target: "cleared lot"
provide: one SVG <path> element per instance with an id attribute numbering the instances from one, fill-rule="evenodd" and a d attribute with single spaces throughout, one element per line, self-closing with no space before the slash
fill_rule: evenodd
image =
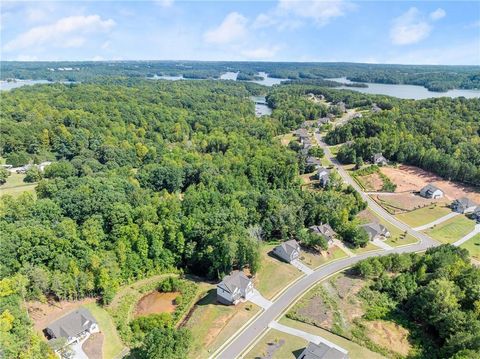
<path id="1" fill-rule="evenodd" d="M 443 243 L 453 243 L 463 237 L 469 233 L 473 230 L 475 226 L 475 222 L 462 215 L 455 217 L 440 224 L 430 229 L 425 231 L 426 234 L 439 241 Z"/>

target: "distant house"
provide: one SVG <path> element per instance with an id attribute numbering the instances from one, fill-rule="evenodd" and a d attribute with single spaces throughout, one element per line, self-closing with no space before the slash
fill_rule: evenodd
<path id="1" fill-rule="evenodd" d="M 308 156 L 306 159 L 306 165 L 309 166 L 320 166 L 321 164 L 321 163 L 320 159 L 317 158 L 312 156 Z"/>
<path id="2" fill-rule="evenodd" d="M 381 154 L 383 153 L 377 153 L 373 155 L 372 160 L 373 164 L 383 166 L 388 164 L 388 162 L 386 158 Z"/>
<path id="3" fill-rule="evenodd" d="M 38 168 L 41 172 L 44 172 L 45 168 L 53 163 L 49 161 L 45 161 L 43 162 L 42 162 L 37 166 Z"/>
<path id="4" fill-rule="evenodd" d="M 309 227 L 310 231 L 319 235 L 320 235 L 326 239 L 329 246 L 333 245 L 333 240 L 337 233 L 333 230 L 329 224 L 319 224 L 321 225 L 316 225 Z"/>
<path id="5" fill-rule="evenodd" d="M 15 171 L 18 174 L 25 174 L 29 169 L 33 167 L 34 166 L 30 164 L 26 164 L 28 165 L 25 165 L 21 167 L 16 168 Z"/>
<path id="6" fill-rule="evenodd" d="M 321 117 L 323 118 L 319 118 L 318 123 L 319 126 L 327 124 L 330 122 L 330 118 L 328 117 Z"/>
<path id="7" fill-rule="evenodd" d="M 390 233 L 384 225 L 374 222 L 360 226 L 366 231 L 368 235 L 370 240 L 385 238 L 390 237 Z"/>
<path id="8" fill-rule="evenodd" d="M 273 249 L 273 253 L 280 258 L 286 261 L 286 262 L 290 262 L 296 259 L 298 259 L 300 252 L 300 246 L 296 240 L 291 240 L 284 242 L 277 246 Z"/>
<path id="9" fill-rule="evenodd" d="M 319 167 L 318 170 L 318 177 L 319 183 L 321 187 L 325 187 L 328 185 L 330 178 L 330 170 L 323 167 Z"/>
<path id="10" fill-rule="evenodd" d="M 336 104 L 338 108 L 341 113 L 345 113 L 346 111 L 346 106 L 344 102 L 341 101 Z"/>
<path id="11" fill-rule="evenodd" d="M 466 197 L 462 197 L 462 198 L 457 199 L 452 202 L 451 207 L 453 211 L 464 214 L 467 213 L 473 213 L 476 208 L 477 208 L 477 204 L 470 199 Z"/>
<path id="12" fill-rule="evenodd" d="M 356 113 L 351 117 L 354 119 L 358 118 L 362 118 L 364 116 L 360 113 Z"/>
<path id="13" fill-rule="evenodd" d="M 67 345 L 77 342 L 92 333 L 99 331 L 98 325 L 96 321 L 89 311 L 85 308 L 80 308 L 64 316 L 50 324 L 45 330 L 51 339 L 65 338 Z"/>
<path id="14" fill-rule="evenodd" d="M 473 213 L 473 219 L 480 223 L 480 206 L 476 207 L 476 208 Z"/>
<path id="15" fill-rule="evenodd" d="M 420 196 L 427 198 L 436 199 L 441 198 L 444 196 L 444 192 L 437 187 L 431 184 L 428 184 L 420 190 Z"/>
<path id="16" fill-rule="evenodd" d="M 378 113 L 382 111 L 382 110 L 375 102 L 373 105 L 372 103 L 371 112 L 374 113 Z"/>
<path id="17" fill-rule="evenodd" d="M 348 352 L 343 349 L 338 347 L 336 348 L 328 345 L 324 343 L 314 344 L 316 343 L 309 342 L 308 346 L 304 350 L 297 359 L 348 359 Z"/>
<path id="18" fill-rule="evenodd" d="M 294 131 L 294 135 L 302 142 L 302 140 L 309 137 L 308 131 L 304 128 L 301 128 Z"/>
<path id="19" fill-rule="evenodd" d="M 244 272 L 240 271 L 234 271 L 229 275 L 225 276 L 221 282 L 217 286 L 217 301 L 224 304 L 231 305 L 231 304 L 235 305 L 242 299 L 248 299 L 254 294 L 254 290 L 253 283 L 250 278 L 247 277 Z"/>

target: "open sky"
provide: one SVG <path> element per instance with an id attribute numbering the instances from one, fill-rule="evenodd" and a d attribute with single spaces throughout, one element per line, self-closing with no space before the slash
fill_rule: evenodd
<path id="1" fill-rule="evenodd" d="M 1 60 L 251 60 L 274 61 L 336 61 L 417 64 L 480 64 L 480 1 L 354 1 L 344 0 L 326 1 L 322 0 L 308 1 L 282 0 L 260 1 L 191 1 L 169 0 L 147 1 L 99 1 L 15 2 L 2 0 L 0 24 Z"/>

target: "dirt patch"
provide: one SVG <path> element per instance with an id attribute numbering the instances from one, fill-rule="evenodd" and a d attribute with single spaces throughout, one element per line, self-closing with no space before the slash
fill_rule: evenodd
<path id="1" fill-rule="evenodd" d="M 342 299 L 346 299 L 350 296 L 354 296 L 362 289 L 365 284 L 363 280 L 346 276 L 339 276 L 334 283 L 334 285 L 337 291 L 338 296 Z"/>
<path id="2" fill-rule="evenodd" d="M 34 323 L 34 327 L 37 331 L 41 332 L 47 325 L 63 316 L 68 313 L 74 310 L 83 305 L 94 302 L 98 299 L 95 298 L 88 298 L 78 301 L 62 301 L 58 302 L 53 300 L 43 303 L 35 301 L 33 302 L 27 302 L 27 309 L 30 316 Z"/>
<path id="3" fill-rule="evenodd" d="M 446 203 L 445 199 L 427 199 L 415 194 L 411 193 L 395 193 L 391 194 L 380 195 L 382 194 L 370 195 L 374 200 L 389 212 L 393 214 L 397 214 L 406 212 L 414 210 L 419 208 L 426 207 L 434 203 L 442 204 Z"/>
<path id="4" fill-rule="evenodd" d="M 364 322 L 367 329 L 366 333 L 372 341 L 380 346 L 395 352 L 403 356 L 407 356 L 411 349 L 411 346 L 408 340 L 409 331 L 395 323 L 378 320 L 374 321 Z"/>
<path id="5" fill-rule="evenodd" d="M 82 348 L 88 357 L 90 359 L 102 359 L 103 357 L 102 347 L 103 345 L 104 337 L 103 333 L 92 333 L 87 340 L 83 343 Z"/>
<path id="6" fill-rule="evenodd" d="M 155 291 L 142 297 L 137 304 L 135 311 L 135 317 L 144 316 L 152 314 L 165 313 L 171 313 L 175 311 L 176 307 L 175 303 L 175 299 L 180 295 L 180 292 L 170 292 L 166 293 Z"/>
<path id="7" fill-rule="evenodd" d="M 297 311 L 298 314 L 305 318 L 308 318 L 309 322 L 319 327 L 326 328 L 331 328 L 333 323 L 333 313 L 320 295 L 316 295 L 310 299 L 306 305 L 301 307 Z"/>
<path id="8" fill-rule="evenodd" d="M 480 189 L 454 182 L 445 180 L 438 176 L 432 173 L 413 166 L 403 165 L 396 168 L 392 167 L 382 167 L 381 172 L 388 176 L 397 186 L 396 192 L 417 191 L 429 183 L 432 183 L 444 191 L 446 197 L 450 200 L 466 196 L 477 202 L 480 202 Z"/>
<path id="9" fill-rule="evenodd" d="M 272 342 L 268 343 L 268 347 L 265 356 L 262 357 L 262 359 L 270 359 L 274 358 L 274 356 L 275 352 L 279 350 L 285 343 L 285 339 L 281 339 L 277 342 Z"/>
<path id="10" fill-rule="evenodd" d="M 364 188 L 366 192 L 372 192 L 381 191 L 383 186 L 383 181 L 382 179 L 378 173 L 373 173 L 371 174 L 357 177 L 357 178 Z"/>

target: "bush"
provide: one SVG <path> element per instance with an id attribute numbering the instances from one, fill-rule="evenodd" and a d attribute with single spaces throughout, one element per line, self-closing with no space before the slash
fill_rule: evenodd
<path id="1" fill-rule="evenodd" d="M 11 173 L 9 171 L 4 168 L 0 168 L 0 185 L 5 184 L 8 177 L 9 177 Z"/>
<path id="2" fill-rule="evenodd" d="M 24 182 L 31 183 L 40 181 L 42 178 L 42 174 L 38 168 L 34 167 L 31 168 L 27 170 L 26 175 L 24 179 Z"/>

